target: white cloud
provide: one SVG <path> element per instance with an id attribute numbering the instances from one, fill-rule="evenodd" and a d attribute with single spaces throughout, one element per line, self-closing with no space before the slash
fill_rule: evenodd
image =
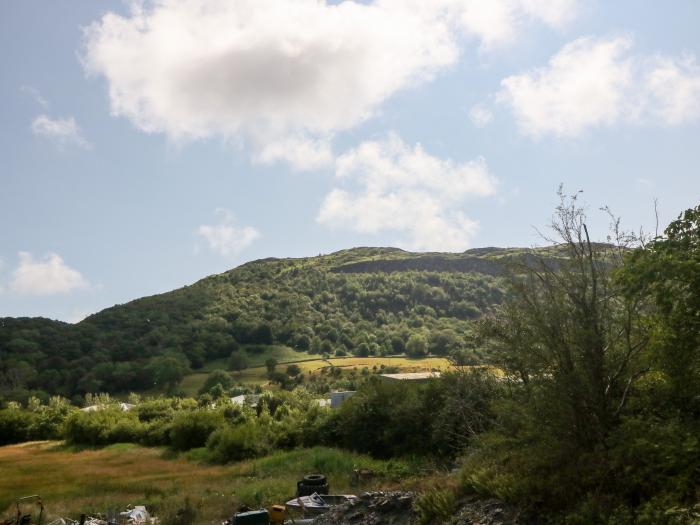
<path id="1" fill-rule="evenodd" d="M 265 144 L 254 158 L 255 161 L 264 164 L 273 164 L 279 161 L 287 161 L 296 171 L 304 171 L 320 169 L 332 165 L 334 159 L 330 139 L 312 139 L 299 136 L 290 136 Z"/>
<path id="2" fill-rule="evenodd" d="M 697 120 L 700 116 L 700 69 L 693 55 L 684 55 L 678 58 L 663 56 L 657 56 L 652 58 L 644 79 L 649 95 L 649 111 L 668 125 L 676 125 Z"/>
<path id="3" fill-rule="evenodd" d="M 395 135 L 391 135 L 383 142 L 365 142 L 336 160 L 336 177 L 351 189 L 336 188 L 326 196 L 317 217 L 319 223 L 332 227 L 346 228 L 360 233 L 375 234 L 384 231 L 392 231 L 403 235 L 398 244 L 409 249 L 428 250 L 461 251 L 468 247 L 471 239 L 478 229 L 478 223 L 466 217 L 460 208 L 467 196 L 490 196 L 496 192 L 496 179 L 490 174 L 483 158 L 461 164 L 431 156 L 419 144 L 411 148 Z"/>
<path id="4" fill-rule="evenodd" d="M 562 28 L 574 19 L 578 11 L 579 2 L 574 0 L 443 0 L 442 4 L 448 4 L 448 13 L 453 19 L 458 20 L 461 28 L 466 34 L 475 36 L 479 38 L 482 50 L 486 50 L 512 43 L 516 40 L 521 27 L 529 20 L 535 20 L 556 28 Z M 441 2 L 427 2 L 423 0 L 423 4 L 434 6 Z"/>
<path id="5" fill-rule="evenodd" d="M 260 232 L 256 229 L 250 226 L 236 226 L 234 218 L 230 211 L 220 208 L 215 211 L 220 217 L 219 223 L 214 225 L 203 225 L 199 227 L 197 231 L 198 235 L 204 238 L 211 250 L 225 257 L 232 257 L 238 254 L 242 250 L 247 247 L 260 236 Z"/>
<path id="6" fill-rule="evenodd" d="M 20 87 L 20 91 L 27 94 L 32 97 L 33 100 L 38 104 L 45 110 L 48 110 L 49 106 L 48 100 L 42 96 L 39 90 L 31 86 L 23 85 Z"/>
<path id="7" fill-rule="evenodd" d="M 634 43 L 630 37 L 604 38 L 583 37 L 569 43 L 550 59 L 547 66 L 505 78 L 501 83 L 502 88 L 497 97 L 499 101 L 511 107 L 521 132 L 536 139 L 546 135 L 572 137 L 580 135 L 588 128 L 611 126 L 621 123 L 635 124 L 656 123 L 675 125 L 696 120 L 700 117 L 700 69 L 691 54 L 677 58 L 660 55 L 647 56 L 630 54 Z"/>
<path id="8" fill-rule="evenodd" d="M 54 253 L 50 253 L 41 261 L 34 260 L 32 254 L 25 252 L 19 252 L 19 266 L 13 273 L 10 289 L 14 292 L 25 295 L 50 295 L 69 292 L 74 290 L 88 287 L 89 283 L 78 271 L 67 266 L 61 257 Z"/>
<path id="9" fill-rule="evenodd" d="M 485 106 L 481 104 L 475 104 L 470 110 L 469 115 L 470 119 L 475 126 L 479 128 L 485 127 L 491 123 L 493 119 L 493 113 Z"/>
<path id="10" fill-rule="evenodd" d="M 87 71 L 107 78 L 112 114 L 126 118 L 144 132 L 165 134 L 173 140 L 203 139 L 217 136 L 232 140 L 242 139 L 252 145 L 255 156 L 266 162 L 290 160 L 301 168 L 300 153 L 290 150 L 289 144 L 303 135 L 302 151 L 314 141 L 352 127 L 373 116 L 384 101 L 398 91 L 426 82 L 457 62 L 464 39 L 477 39 L 485 48 L 510 42 L 522 24 L 533 19 L 555 26 L 563 24 L 578 0 L 431 0 L 376 0 L 365 3 L 346 1 L 331 5 L 322 0 L 278 0 L 273 3 L 256 0 L 155 0 L 149 3 L 135 1 L 128 16 L 109 13 L 86 29 L 84 63 Z M 324 152 L 321 161 L 310 162 L 313 168 L 324 164 L 327 160 Z"/>
<path id="11" fill-rule="evenodd" d="M 82 131 L 73 117 L 62 119 L 52 119 L 46 115 L 42 114 L 35 118 L 32 124 L 32 130 L 34 135 L 45 138 L 53 142 L 61 150 L 74 146 L 83 149 L 91 149 L 92 146 L 85 138 Z"/>

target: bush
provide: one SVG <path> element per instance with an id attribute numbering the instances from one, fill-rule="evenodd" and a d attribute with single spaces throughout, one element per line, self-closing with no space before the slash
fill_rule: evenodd
<path id="1" fill-rule="evenodd" d="M 270 450 L 269 439 L 264 429 L 253 420 L 233 427 L 228 425 L 213 432 L 207 441 L 206 445 L 211 455 L 212 460 L 219 463 L 224 463 L 256 457 L 266 454 Z"/>
<path id="2" fill-rule="evenodd" d="M 28 430 L 34 419 L 31 414 L 20 409 L 11 408 L 0 410 L 0 445 L 4 445 L 18 443 L 28 440 Z"/>
<path id="3" fill-rule="evenodd" d="M 301 368 L 296 364 L 291 364 L 287 366 L 286 371 L 287 375 L 291 376 L 289 377 L 294 377 L 298 376 L 301 372 Z"/>
<path id="4" fill-rule="evenodd" d="M 224 425 L 224 418 L 222 412 L 203 409 L 199 410 L 181 413 L 176 416 L 173 421 L 169 433 L 171 446 L 176 450 L 182 451 L 204 446 L 212 433 L 218 428 Z"/>
<path id="5" fill-rule="evenodd" d="M 71 444 L 98 446 L 121 442 L 140 442 L 145 432 L 145 428 L 134 412 L 124 412 L 117 406 L 109 406 L 93 412 L 75 412 L 66 419 L 63 433 L 64 439 Z"/>
<path id="6" fill-rule="evenodd" d="M 226 371 L 222 370 L 215 370 L 210 373 L 206 380 L 204 384 L 199 390 L 199 394 L 208 393 L 217 385 L 220 385 L 225 391 L 231 388 L 233 384 L 233 381 L 231 377 Z"/>
<path id="7" fill-rule="evenodd" d="M 232 353 L 228 361 L 228 368 L 233 371 L 240 371 L 246 369 L 249 365 L 249 361 L 247 357 L 244 353 L 239 350 Z"/>

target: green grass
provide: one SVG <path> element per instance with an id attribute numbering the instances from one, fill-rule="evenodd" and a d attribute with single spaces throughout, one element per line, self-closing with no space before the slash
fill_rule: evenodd
<path id="1" fill-rule="evenodd" d="M 108 508 L 123 508 L 129 504 L 145 504 L 160 517 L 162 523 L 168 523 L 170 517 L 185 505 L 186 498 L 197 515 L 195 524 L 219 522 L 232 513 L 239 505 L 264 506 L 283 502 L 292 497 L 298 480 L 305 474 L 320 472 L 326 475 L 334 492 L 346 493 L 358 490 L 351 486 L 352 468 L 371 468 L 377 473 L 375 479 L 361 490 L 396 488 L 398 479 L 403 479 L 418 471 L 418 466 L 401 460 L 379 461 L 359 454 L 323 447 L 276 452 L 266 457 L 225 466 L 214 466 L 202 462 L 204 455 L 197 450 L 169 459 L 162 449 L 119 444 L 96 450 L 70 451 L 56 442 L 35 442 L 0 448 L 0 518 L 10 517 L 10 505 L 18 497 L 30 494 L 41 494 L 50 518 L 61 516 L 75 518 L 81 513 L 103 512 Z"/>
<path id="2" fill-rule="evenodd" d="M 297 351 L 287 346 L 281 345 L 276 345 L 264 346 L 262 352 L 252 350 L 262 345 L 254 345 L 244 347 L 247 355 L 250 367 L 264 366 L 266 360 L 270 358 L 274 358 L 280 363 L 294 362 L 305 359 L 314 358 L 308 354 L 309 353 Z"/>
<path id="3" fill-rule="evenodd" d="M 275 357 L 278 361 L 278 369 L 284 371 L 287 365 L 294 363 L 299 365 L 303 373 L 307 375 L 317 373 L 320 369 L 334 366 L 346 370 L 367 368 L 371 370 L 375 367 L 379 368 L 383 365 L 387 367 L 398 367 L 401 372 L 413 372 L 435 370 L 448 370 L 451 366 L 447 359 L 440 357 L 411 358 L 403 356 L 371 357 L 336 357 L 325 359 L 305 353 L 297 352 L 287 347 L 270 347 L 258 360 L 263 362 L 270 357 Z M 251 360 L 251 366 L 243 371 L 231 373 L 235 382 L 250 386 L 259 385 L 266 385 L 268 381 L 266 367 Z M 196 396 L 208 377 L 208 372 L 187 375 L 180 384 L 179 389 L 189 396 Z"/>
<path id="4" fill-rule="evenodd" d="M 274 358 L 281 364 L 285 364 L 302 361 L 308 359 L 318 359 L 304 352 L 300 352 L 283 345 L 245 345 L 241 349 L 248 358 L 249 367 L 256 369 L 260 367 L 260 373 L 256 374 L 254 380 L 239 379 L 234 375 L 236 382 L 242 382 L 246 384 L 259 384 L 267 382 L 265 364 L 266 359 Z M 187 396 L 196 396 L 211 372 L 218 369 L 227 370 L 228 364 L 228 358 L 222 358 L 207 362 L 200 371 L 187 375 L 177 387 Z"/>
<path id="5" fill-rule="evenodd" d="M 320 358 L 313 358 L 296 361 L 304 374 L 313 374 L 323 368 L 333 366 L 346 370 L 367 368 L 371 370 L 375 367 L 379 368 L 383 365 L 387 367 L 398 367 L 401 372 L 407 372 L 428 371 L 433 369 L 446 370 L 450 367 L 449 361 L 444 358 L 431 357 L 421 358 L 409 358 L 401 356 L 394 357 L 345 357 L 324 359 Z M 265 367 L 252 367 L 233 375 L 235 381 L 247 384 L 259 384 L 267 382 L 267 371 Z M 288 363 L 281 363 L 278 367 L 283 370 Z"/>

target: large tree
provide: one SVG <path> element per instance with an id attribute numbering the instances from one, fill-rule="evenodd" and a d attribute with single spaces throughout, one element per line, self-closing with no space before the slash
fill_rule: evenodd
<path id="1" fill-rule="evenodd" d="M 501 309 L 482 323 L 482 333 L 491 344 L 497 363 L 521 388 L 529 416 L 539 432 L 547 433 L 573 450 L 588 450 L 601 443 L 620 415 L 635 381 L 644 371 L 639 358 L 648 338 L 640 319 L 640 301 L 624 293 L 614 280 L 614 271 L 621 263 L 627 249 L 624 237 L 615 226 L 610 243 L 595 243 L 590 240 L 584 209 L 579 205 L 575 196 L 565 196 L 560 192 L 561 200 L 550 226 L 553 234 L 544 238 L 555 244 L 550 248 L 529 254 L 513 271 L 509 297 Z"/>
<path id="2" fill-rule="evenodd" d="M 700 205 L 684 212 L 666 228 L 664 233 L 642 248 L 630 254 L 624 270 L 620 276 L 630 296 L 644 296 L 650 298 L 653 308 L 650 326 L 653 334 L 651 354 L 653 366 L 663 372 L 665 381 L 668 386 L 669 401 L 680 412 L 695 416 L 700 415 Z"/>

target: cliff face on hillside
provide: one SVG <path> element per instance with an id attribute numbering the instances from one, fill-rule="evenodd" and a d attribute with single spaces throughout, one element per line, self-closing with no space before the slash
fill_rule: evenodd
<path id="1" fill-rule="evenodd" d="M 477 273 L 494 276 L 504 275 L 505 271 L 503 264 L 496 260 L 467 256 L 455 259 L 438 256 L 425 256 L 418 258 L 391 260 L 392 259 L 383 260 L 363 261 L 347 264 L 332 268 L 331 271 L 337 273 L 388 273 L 414 271 L 460 273 Z"/>

